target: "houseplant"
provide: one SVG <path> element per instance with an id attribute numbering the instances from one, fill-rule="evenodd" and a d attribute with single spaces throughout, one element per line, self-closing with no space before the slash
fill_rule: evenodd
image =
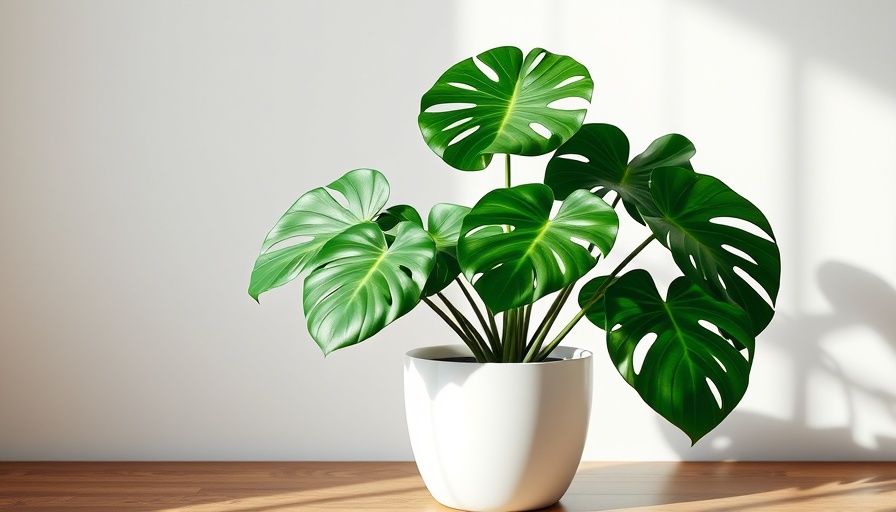
<path id="1" fill-rule="evenodd" d="M 715 177 L 695 172 L 690 161 L 696 150 L 690 141 L 677 133 L 661 137 L 629 160 L 629 142 L 620 129 L 608 124 L 584 124 L 586 109 L 569 101 L 589 102 L 594 88 L 588 69 L 573 59 L 536 48 L 524 56 L 518 48 L 499 47 L 451 66 L 422 97 L 418 123 L 426 143 L 446 164 L 463 171 L 484 171 L 495 155 L 504 155 L 505 187 L 487 192 L 472 208 L 446 203 L 433 206 L 424 224 L 422 215 L 409 205 L 386 206 L 390 185 L 378 170 L 358 169 L 301 196 L 266 236 L 251 276 L 249 294 L 257 300 L 260 294 L 303 275 L 303 307 L 310 334 L 325 354 L 366 340 L 422 302 L 432 309 L 458 336 L 478 364 L 545 362 L 575 325 L 584 318 L 605 331 L 609 355 L 622 376 L 653 409 L 696 441 L 725 419 L 745 393 L 757 335 L 771 322 L 780 279 L 780 256 L 771 227 L 762 212 Z M 681 274 L 662 296 L 647 269 L 627 269 L 638 254 L 651 243 L 664 245 Z M 619 226 L 618 210 L 642 225 L 645 237 L 615 268 L 604 270 L 574 289 L 613 248 Z M 532 156 L 553 152 L 541 183 L 512 184 L 511 155 Z M 579 307 L 571 319 L 561 319 L 563 307 L 575 293 Z M 547 304 L 542 316 L 534 314 L 533 305 L 543 299 Z M 636 360 L 635 351 L 646 352 L 642 362 Z M 450 286 L 462 301 L 447 296 Z"/>

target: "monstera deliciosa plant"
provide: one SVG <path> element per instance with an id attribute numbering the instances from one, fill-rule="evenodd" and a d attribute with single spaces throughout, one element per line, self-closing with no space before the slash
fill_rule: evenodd
<path id="1" fill-rule="evenodd" d="M 780 280 L 780 256 L 770 224 L 758 208 L 716 178 L 695 171 L 689 159 L 696 153 L 692 142 L 678 134 L 663 135 L 631 159 L 627 135 L 611 124 L 583 124 L 594 85 L 587 69 L 572 58 L 536 49 L 525 55 L 515 47 L 499 47 L 451 66 L 422 97 L 418 123 L 426 144 L 447 164 L 462 171 L 485 171 L 496 154 L 504 155 L 505 188 L 489 191 L 471 208 L 448 203 L 435 205 L 425 218 L 409 205 L 387 206 L 390 190 L 386 177 L 374 169 L 358 169 L 301 196 L 268 233 L 251 275 L 249 294 L 257 300 L 261 293 L 303 276 L 304 312 L 310 334 L 325 354 L 366 340 L 423 302 L 451 327 L 479 362 L 511 363 L 542 362 L 583 317 L 604 331 L 610 356 L 622 376 L 654 410 L 681 429 L 695 442 L 719 424 L 741 399 L 747 387 L 756 338 L 771 321 Z M 628 268 L 637 255 L 652 242 L 664 246 L 682 274 L 661 294 L 648 270 Z M 634 219 L 644 231 L 644 240 L 613 269 L 594 271 L 614 245 L 619 227 L 618 210 Z M 511 155 L 542 155 L 552 152 L 541 183 L 511 184 Z M 568 321 L 558 322 L 576 284 L 592 271 L 596 275 L 579 287 L 577 312 Z M 550 300 L 540 314 L 533 314 L 533 303 Z M 635 353 L 649 344 L 642 362 L 636 365 Z M 453 300 L 442 292 L 456 286 Z"/>

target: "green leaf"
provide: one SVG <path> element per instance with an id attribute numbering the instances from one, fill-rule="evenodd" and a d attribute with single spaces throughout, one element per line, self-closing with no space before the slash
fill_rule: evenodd
<path id="1" fill-rule="evenodd" d="M 694 145 L 684 136 L 677 134 L 668 134 L 653 141 L 644 152 L 634 157 L 629 165 L 632 169 L 645 170 L 651 170 L 661 167 L 680 167 L 691 168 L 690 160 L 696 153 Z"/>
<path id="2" fill-rule="evenodd" d="M 457 244 L 464 217 L 468 214 L 471 209 L 467 207 L 451 204 L 441 203 L 433 206 L 427 219 L 428 231 L 435 243 L 437 252 L 435 259 L 435 264 L 423 291 L 424 296 L 431 296 L 441 291 L 451 283 L 460 273 L 460 266 L 457 260 Z"/>
<path id="3" fill-rule="evenodd" d="M 665 302 L 661 297 L 649 273 L 643 270 L 635 270 L 622 276 L 610 287 L 605 296 L 606 325 L 611 327 L 607 335 L 609 355 L 620 373 L 649 406 L 686 433 L 694 443 L 718 425 L 735 408 L 747 389 L 754 350 L 754 339 L 750 332 L 750 321 L 745 312 L 734 305 L 714 300 L 682 276 L 671 283 Z M 720 334 L 720 330 L 746 348 L 743 354 L 733 343 Z M 646 350 L 641 367 L 636 369 L 635 352 L 642 353 Z"/>
<path id="4" fill-rule="evenodd" d="M 406 221 L 410 221 L 422 228 L 424 227 L 422 219 L 416 209 L 408 205 L 397 205 L 388 208 L 377 216 L 376 222 L 384 232 L 388 232 L 401 222 Z"/>
<path id="5" fill-rule="evenodd" d="M 554 103 L 576 97 L 590 102 L 593 89 L 593 82 L 586 68 L 570 57 L 553 54 L 539 48 L 533 50 L 524 58 L 521 50 L 514 47 L 498 47 L 476 56 L 480 64 L 496 76 L 497 81 L 489 77 L 472 58 L 460 62 L 445 72 L 422 98 L 418 123 L 426 142 L 432 150 L 451 166 L 466 171 L 483 170 L 490 162 L 493 154 L 541 155 L 552 151 L 577 131 L 584 121 L 586 109 L 566 109 Z"/>
<path id="6" fill-rule="evenodd" d="M 659 168 L 652 176 L 650 188 L 654 205 L 642 208 L 643 217 L 659 241 L 671 251 L 674 260 L 684 275 L 715 299 L 728 301 L 743 308 L 751 318 L 753 335 L 758 335 L 769 323 L 774 314 L 773 306 L 779 289 L 781 268 L 780 255 L 771 227 L 763 214 L 751 203 L 714 177 L 699 174 L 683 168 Z"/>
<path id="7" fill-rule="evenodd" d="M 423 229 L 411 222 L 402 222 L 395 227 L 395 241 L 388 246 L 384 234 L 377 224 L 368 222 L 351 227 L 329 240 L 320 250 L 316 259 L 320 264 L 310 272 L 305 281 L 303 305 L 309 332 L 325 354 L 363 341 L 412 309 L 420 300 L 421 292 L 433 265 L 435 245 L 431 238 Z"/>
<path id="8" fill-rule="evenodd" d="M 435 262 L 423 292 L 423 296 L 431 296 L 441 291 L 451 283 L 460 273 L 460 267 L 457 261 L 457 240 L 464 216 L 470 211 L 469 207 L 445 203 L 440 203 L 433 206 L 429 213 L 427 230 L 436 245 L 437 252 L 435 258 Z M 419 226 L 425 227 L 419 214 L 413 207 L 406 205 L 398 205 L 387 209 L 375 220 L 387 235 L 387 242 L 391 243 L 391 230 L 402 221 L 410 221 Z"/>
<path id="9" fill-rule="evenodd" d="M 592 244 L 606 255 L 612 247 L 618 228 L 618 217 L 605 201 L 584 190 L 574 192 L 561 205 L 555 218 L 549 218 L 554 197 L 549 187 L 541 184 L 527 184 L 511 188 L 494 190 L 485 195 L 465 217 L 458 245 L 458 254 L 462 270 L 491 310 L 496 313 L 531 303 L 579 279 L 595 265 L 597 259 L 582 244 Z M 509 226 L 509 232 L 497 231 L 499 226 Z M 493 229 L 493 233 L 481 234 L 486 229 Z"/>
<path id="10" fill-rule="evenodd" d="M 586 318 L 599 328 L 607 330 L 603 295 L 593 303 L 592 300 L 595 295 L 603 286 L 608 276 L 601 276 L 593 279 L 584 284 L 580 290 L 578 297 L 578 303 L 581 308 L 585 310 Z"/>
<path id="11" fill-rule="evenodd" d="M 655 168 L 666 166 L 677 166 L 690 168 L 690 158 L 696 153 L 693 144 L 683 136 L 676 134 L 665 135 L 653 141 L 645 151 L 628 161 L 630 149 L 628 139 L 619 128 L 608 124 L 586 124 L 554 153 L 546 169 L 544 183 L 552 188 L 556 196 L 562 199 L 577 189 L 588 189 L 604 199 L 611 190 L 619 194 L 626 209 L 635 220 L 644 224 L 636 207 L 652 203 L 649 187 L 650 175 Z"/>
<path id="12" fill-rule="evenodd" d="M 248 293 L 256 300 L 264 292 L 287 283 L 299 275 L 309 264 L 324 244 L 336 235 L 355 225 L 372 220 L 388 200 L 390 190 L 388 182 L 382 174 L 372 169 L 358 169 L 349 172 L 327 186 L 341 195 L 346 206 L 342 204 L 324 187 L 314 189 L 301 196 L 278 221 L 266 237 L 252 272 Z M 286 247 L 278 247 L 285 242 L 296 242 Z"/>

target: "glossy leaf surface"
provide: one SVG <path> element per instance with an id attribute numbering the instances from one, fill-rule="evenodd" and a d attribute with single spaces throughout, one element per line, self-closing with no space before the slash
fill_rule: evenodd
<path id="1" fill-rule="evenodd" d="M 395 205 L 381 212 L 376 218 L 376 222 L 384 232 L 389 232 L 401 222 L 406 221 L 412 222 L 418 226 L 424 228 L 423 220 L 415 208 L 409 205 Z"/>
<path id="2" fill-rule="evenodd" d="M 714 298 L 729 301 L 742 307 L 750 316 L 754 335 L 758 335 L 769 323 L 774 314 L 773 305 L 779 289 L 781 268 L 780 255 L 772 230 L 765 216 L 751 203 L 714 177 L 699 174 L 683 168 L 660 168 L 652 176 L 650 189 L 654 204 L 651 208 L 642 208 L 642 215 L 658 240 L 670 250 L 674 260 L 684 275 Z"/>
<path id="3" fill-rule="evenodd" d="M 325 354 L 363 341 L 412 309 L 418 302 L 432 267 L 435 253 L 435 244 L 429 234 L 412 222 L 403 222 L 395 226 L 393 244 L 387 245 L 385 235 L 376 223 L 367 222 L 351 227 L 329 240 L 320 250 L 316 258 L 320 264 L 311 271 L 305 281 L 303 305 L 309 332 Z"/>
<path id="4" fill-rule="evenodd" d="M 484 169 L 490 162 L 493 154 L 541 155 L 554 150 L 580 128 L 585 118 L 586 108 L 565 109 L 557 101 L 575 98 L 590 101 L 594 85 L 586 68 L 571 57 L 556 55 L 537 47 L 524 57 L 522 51 L 514 47 L 498 47 L 458 63 L 445 72 L 422 98 L 418 124 L 428 146 L 449 165 L 462 170 L 472 171 Z"/>
<path id="5" fill-rule="evenodd" d="M 460 266 L 457 259 L 457 247 L 458 239 L 464 218 L 470 212 L 471 208 L 453 204 L 441 203 L 433 206 L 427 220 L 428 231 L 435 243 L 437 252 L 434 266 L 424 288 L 423 295 L 429 296 L 441 291 L 451 283 L 460 273 Z"/>
<path id="6" fill-rule="evenodd" d="M 261 293 L 282 285 L 297 277 L 308 265 L 318 252 L 331 238 L 352 226 L 372 220 L 388 200 L 390 191 L 388 182 L 382 174 L 372 169 L 357 169 L 347 173 L 324 188 L 320 187 L 312 190 L 301 196 L 278 221 L 265 239 L 251 275 L 249 293 L 256 301 Z M 327 188 L 341 195 L 345 206 L 338 201 Z M 296 242 L 291 245 L 280 246 L 286 242 Z"/>
<path id="7" fill-rule="evenodd" d="M 485 195 L 465 218 L 458 244 L 458 254 L 462 270 L 492 311 L 498 312 L 528 304 L 571 283 L 582 276 L 596 264 L 596 258 L 582 244 L 592 244 L 605 254 L 612 248 L 618 228 L 618 217 L 605 201 L 584 190 L 574 192 L 561 205 L 555 217 L 550 218 L 554 195 L 546 185 L 528 184 L 506 189 L 494 190 Z M 482 235 L 483 229 L 493 229 L 493 234 Z M 509 233 L 495 228 L 509 225 Z"/>
<path id="8" fill-rule="evenodd" d="M 738 404 L 747 388 L 754 350 L 754 339 L 750 332 L 750 322 L 745 312 L 736 306 L 713 299 L 683 276 L 677 279 L 670 285 L 666 300 L 662 299 L 649 273 L 643 270 L 635 270 L 622 276 L 608 289 L 604 302 L 606 325 L 612 327 L 607 334 L 609 355 L 620 373 L 649 406 L 686 433 L 694 443 L 719 424 Z M 720 328 L 746 349 L 742 352 L 731 342 L 719 333 Z M 636 352 L 643 358 L 639 368 Z"/>
<path id="9" fill-rule="evenodd" d="M 649 188 L 649 182 L 652 171 L 658 167 L 675 166 L 690 168 L 690 158 L 696 153 L 693 144 L 683 136 L 676 134 L 665 135 L 652 142 L 644 152 L 636 156 L 629 162 L 630 145 L 627 137 L 618 127 L 607 124 L 586 124 L 554 153 L 546 169 L 544 183 L 552 188 L 557 198 L 564 198 L 575 190 L 588 188 L 604 199 L 609 192 L 614 191 L 620 196 L 626 209 L 635 220 L 643 224 L 637 206 L 648 204 L 652 201 Z"/>
<path id="10" fill-rule="evenodd" d="M 431 296 L 441 291 L 451 283 L 460 273 L 460 267 L 457 258 L 457 242 L 464 216 L 470 211 L 469 207 L 446 203 L 438 203 L 431 208 L 425 227 L 420 216 L 413 207 L 406 205 L 400 205 L 389 208 L 378 217 L 377 222 L 386 233 L 389 242 L 390 231 L 398 223 L 406 220 L 426 229 L 436 245 L 435 263 L 423 292 L 423 296 Z"/>
<path id="11" fill-rule="evenodd" d="M 603 330 L 607 330 L 605 313 L 604 308 L 604 300 L 602 296 L 597 300 L 592 302 L 592 298 L 599 292 L 603 286 L 605 290 L 604 283 L 608 276 L 599 276 L 585 283 L 580 290 L 578 296 L 578 303 L 582 309 L 586 310 L 586 317 L 592 323 Z"/>

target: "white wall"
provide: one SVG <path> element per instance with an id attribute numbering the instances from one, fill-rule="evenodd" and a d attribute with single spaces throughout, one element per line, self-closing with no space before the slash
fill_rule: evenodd
<path id="1" fill-rule="evenodd" d="M 267 293 L 258 306 L 245 294 L 249 273 L 264 234 L 299 194 L 363 165 L 385 171 L 393 186 L 392 202 L 412 202 L 424 210 L 440 200 L 470 203 L 488 187 L 501 185 L 500 172 L 461 173 L 447 169 L 424 145 L 415 125 L 419 97 L 448 65 L 496 45 L 539 46 L 578 58 L 594 75 L 597 90 L 588 121 L 614 123 L 625 129 L 638 151 L 658 135 L 680 131 L 697 144 L 696 168 L 717 176 L 757 204 L 768 215 L 778 235 L 785 267 L 777 318 L 759 340 L 750 390 L 741 405 L 714 433 L 691 449 L 685 436 L 662 423 L 614 373 L 598 331 L 583 324 L 569 342 L 596 351 L 595 412 L 585 458 L 596 460 L 677 459 L 896 459 L 896 200 L 896 130 L 895 3 L 883 1 L 715 1 L 703 0 L 443 2 L 72 2 L 0 0 L 0 396 L 0 459 L 410 459 L 401 395 L 401 355 L 414 346 L 450 339 L 450 332 L 422 307 L 365 344 L 323 358 L 304 330 L 298 283 Z M 545 159 L 517 160 L 521 178 L 536 179 Z M 664 253 L 647 254 L 647 266 L 663 264 Z"/>

